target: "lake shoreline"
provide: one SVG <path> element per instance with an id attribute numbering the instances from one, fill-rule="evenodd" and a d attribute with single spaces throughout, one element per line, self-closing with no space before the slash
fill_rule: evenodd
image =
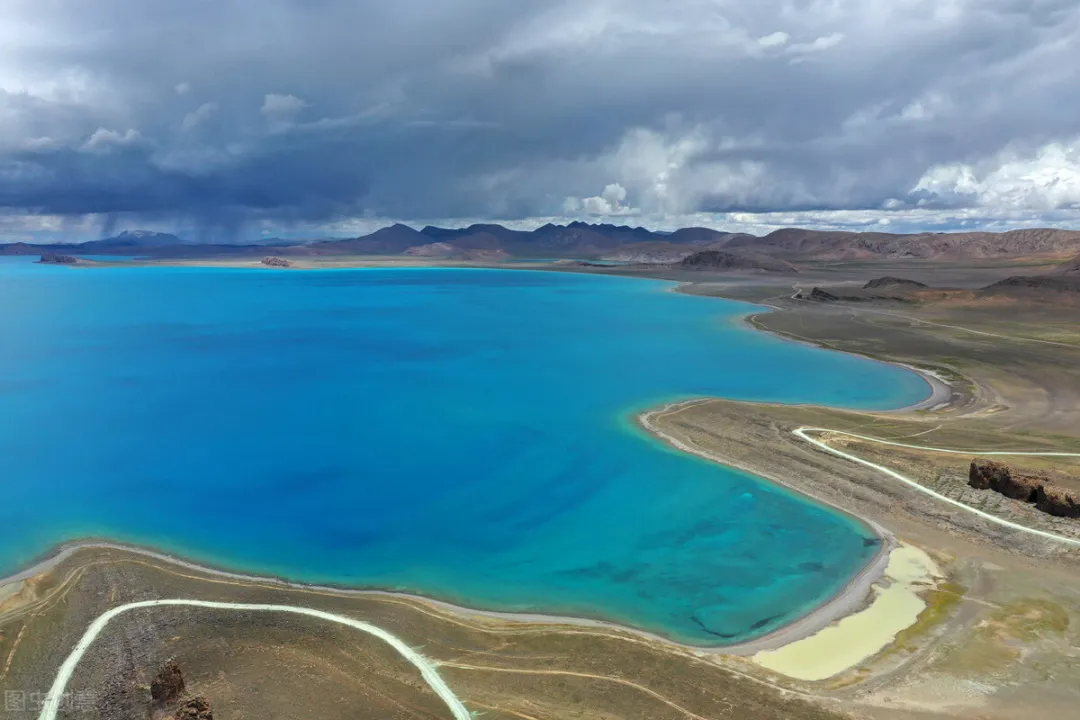
<path id="1" fill-rule="evenodd" d="M 647 640 L 687 650 L 699 655 L 751 656 L 763 651 L 776 649 L 813 635 L 840 618 L 855 612 L 864 607 L 871 587 L 882 579 L 891 554 L 901 544 L 884 530 L 885 535 L 876 555 L 841 591 L 821 605 L 784 626 L 758 638 L 731 645 L 703 646 L 677 640 L 643 629 L 611 621 L 553 614 L 487 610 L 472 608 L 410 592 L 292 581 L 279 577 L 236 572 L 196 562 L 171 554 L 139 546 L 99 540 L 74 541 L 57 546 L 47 555 L 22 570 L 0 579 L 0 588 L 27 581 L 51 571 L 82 550 L 114 550 L 155 560 L 214 577 L 267 587 L 331 593 L 346 597 L 374 597 L 406 599 L 460 618 L 481 618 L 505 622 L 546 626 L 592 628 L 625 633 Z"/>

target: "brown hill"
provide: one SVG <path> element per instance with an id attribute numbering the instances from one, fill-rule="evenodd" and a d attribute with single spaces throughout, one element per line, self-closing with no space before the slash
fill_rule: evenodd
<path id="1" fill-rule="evenodd" d="M 1039 275 L 1037 276 L 1018 276 L 1010 277 L 983 288 L 976 293 L 981 297 L 1000 296 L 1011 296 L 1031 299 L 1048 298 L 1054 295 L 1076 295 L 1080 300 L 1080 276 L 1064 275 Z"/>
<path id="2" fill-rule="evenodd" d="M 404 254 L 409 256 L 418 257 L 445 258 L 452 256 L 460 252 L 460 250 L 452 244 L 440 241 L 423 245 L 419 245 L 408 248 Z"/>
<path id="3" fill-rule="evenodd" d="M 896 259 L 907 258 L 940 259 L 969 259 L 1061 254 L 1080 250 L 1080 231 L 1049 229 L 1016 230 L 1004 233 L 973 232 L 959 233 L 927 233 L 904 235 L 871 232 L 863 233 L 783 229 L 761 238 L 736 238 L 727 243 L 727 249 L 752 248 L 757 252 L 792 258 L 823 260 Z"/>
<path id="4" fill-rule="evenodd" d="M 458 245 L 440 241 L 412 247 L 405 251 L 405 255 L 416 257 L 473 261 L 498 261 L 508 257 L 507 253 L 499 248 L 489 249 L 490 248 L 462 247 Z"/>
<path id="5" fill-rule="evenodd" d="M 701 227 L 681 228 L 667 236 L 667 241 L 678 244 L 685 244 L 708 245 L 712 247 L 720 247 L 737 238 L 756 238 L 754 236 L 743 233 L 729 233 Z"/>
<path id="6" fill-rule="evenodd" d="M 455 239 L 452 244 L 456 247 L 461 249 L 491 251 L 503 251 L 504 243 L 497 235 L 487 231 L 481 231 L 468 234 Z"/>
<path id="7" fill-rule="evenodd" d="M 719 271 L 742 270 L 783 273 L 794 274 L 799 272 L 795 266 L 783 260 L 762 256 L 737 254 L 720 250 L 705 250 L 691 255 L 678 262 L 677 266 L 682 269 L 700 271 Z"/>
<path id="8" fill-rule="evenodd" d="M 604 253 L 601 259 L 610 261 L 655 264 L 669 264 L 679 262 L 701 250 L 703 246 L 678 244 L 665 241 L 653 241 L 627 245 Z M 712 246 L 704 246 L 707 250 Z"/>
<path id="9" fill-rule="evenodd" d="M 381 229 L 367 236 L 357 238 L 316 242 L 305 247 L 314 254 L 337 255 L 360 254 L 393 255 L 401 254 L 413 247 L 431 242 L 430 238 L 403 224 L 397 224 Z"/>

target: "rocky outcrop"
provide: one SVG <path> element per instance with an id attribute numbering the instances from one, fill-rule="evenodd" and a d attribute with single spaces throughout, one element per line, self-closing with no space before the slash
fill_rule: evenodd
<path id="1" fill-rule="evenodd" d="M 842 299 L 838 296 L 821 289 L 820 287 L 814 287 L 807 297 L 810 300 L 816 302 L 835 302 Z"/>
<path id="2" fill-rule="evenodd" d="M 918 292 L 927 287 L 913 281 L 887 277 L 873 280 L 862 287 L 844 285 L 825 288 L 815 287 L 806 298 L 819 302 L 893 302 L 909 304 L 920 302 L 921 298 Z"/>
<path id="3" fill-rule="evenodd" d="M 992 461 L 981 463 L 972 461 L 969 471 L 969 486 L 976 489 L 989 489 L 1014 499 L 1023 500 L 1027 502 L 1034 502 L 1039 488 L 1047 482 L 1045 478 L 1014 474 L 1009 467 Z"/>
<path id="4" fill-rule="evenodd" d="M 1059 517 L 1080 517 L 1080 494 L 1055 485 L 1048 476 L 1040 474 L 1028 474 L 1017 472 L 1005 465 L 991 461 L 972 461 L 969 471 L 969 487 L 981 490 L 992 490 L 1012 499 L 1019 500 L 1033 504 L 1041 511 Z"/>
<path id="5" fill-rule="evenodd" d="M 920 289 L 927 288 L 927 285 L 919 282 L 907 279 L 888 276 L 873 279 L 862 287 L 867 290 L 888 288 L 889 289 Z"/>
<path id="6" fill-rule="evenodd" d="M 176 720 L 213 720 L 212 708 L 208 702 L 202 695 L 184 699 L 185 685 L 181 669 L 175 661 L 169 661 L 152 680 L 150 688 L 153 705 L 150 714 L 154 718 L 172 718 Z"/>
<path id="7" fill-rule="evenodd" d="M 1040 510 L 1051 515 L 1059 517 L 1080 518 L 1080 498 L 1077 494 L 1053 485 L 1047 485 L 1039 488 L 1036 501 L 1036 507 Z"/>
<path id="8" fill-rule="evenodd" d="M 982 490 L 991 489 L 995 489 L 1002 475 L 1008 474 L 1008 468 L 995 462 L 989 461 L 981 464 L 973 460 L 969 469 L 969 479 L 968 483 L 971 488 Z"/>
<path id="9" fill-rule="evenodd" d="M 262 264 L 269 267 L 284 268 L 292 267 L 292 262 L 283 258 L 272 256 L 262 258 Z"/>
<path id="10" fill-rule="evenodd" d="M 78 264 L 78 258 L 68 255 L 49 253 L 45 253 L 40 256 L 39 263 L 44 264 L 69 265 Z"/>
<path id="11" fill-rule="evenodd" d="M 150 689 L 152 699 L 159 704 L 166 705 L 174 703 L 183 695 L 185 688 L 182 672 L 176 662 L 170 661 L 161 669 L 152 681 Z"/>
<path id="12" fill-rule="evenodd" d="M 175 720 L 213 720 L 212 710 L 207 700 L 201 696 L 197 696 L 183 703 L 177 710 L 174 716 Z"/>

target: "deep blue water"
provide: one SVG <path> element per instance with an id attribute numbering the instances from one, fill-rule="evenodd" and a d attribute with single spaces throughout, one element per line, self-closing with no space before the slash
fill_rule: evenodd
<path id="1" fill-rule="evenodd" d="M 305 580 L 412 590 L 477 607 L 603 617 L 700 644 L 727 644 L 771 631 L 830 597 L 874 554 L 867 530 L 854 521 L 761 480 L 667 449 L 634 427 L 633 412 L 671 399 L 696 395 L 862 407 L 899 406 L 922 399 L 929 390 L 919 376 L 897 368 L 783 341 L 738 326 L 747 305 L 668 292 L 670 283 L 545 272 L 441 269 L 294 271 L 163 268 L 74 269 L 0 259 L 0 573 L 17 568 L 64 540 L 93 536 L 149 545 L 233 568 Z"/>

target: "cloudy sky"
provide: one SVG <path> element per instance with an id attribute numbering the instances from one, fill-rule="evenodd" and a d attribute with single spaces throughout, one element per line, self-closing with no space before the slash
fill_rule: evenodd
<path id="1" fill-rule="evenodd" d="M 133 228 L 175 229 L 195 239 L 252 239 L 264 235 L 355 235 L 394 220 L 456 224 L 489 219 L 522 226 L 571 219 L 639 224 L 662 229 L 691 224 L 761 232 L 786 225 L 904 230 L 1041 225 L 1080 227 L 1080 7 L 1075 0 L 354 0 L 4 0 L 0 21 L 0 240 L 86 238 Z"/>

